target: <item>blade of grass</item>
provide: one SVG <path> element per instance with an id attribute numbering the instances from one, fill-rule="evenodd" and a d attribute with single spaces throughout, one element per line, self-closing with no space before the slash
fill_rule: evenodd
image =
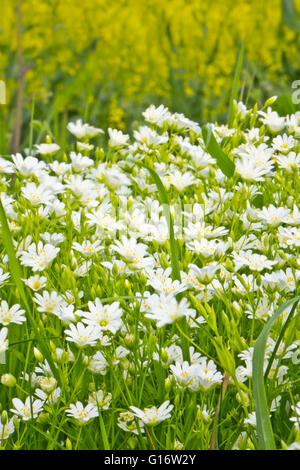
<path id="1" fill-rule="evenodd" d="M 244 43 L 242 42 L 239 49 L 237 61 L 235 69 L 234 77 L 232 87 L 229 107 L 227 123 L 228 121 L 228 127 L 231 127 L 233 123 L 234 109 L 234 100 L 237 100 L 238 95 L 238 91 L 241 73 L 243 63 L 244 55 L 244 49 L 245 51 Z"/>
<path id="2" fill-rule="evenodd" d="M 289 28 L 298 33 L 300 32 L 300 18 L 298 13 L 295 8 L 293 0 L 282 0 L 282 15 L 283 21 Z"/>
<path id="3" fill-rule="evenodd" d="M 10 272 L 20 296 L 28 318 L 29 322 L 33 329 L 40 349 L 42 353 L 47 360 L 56 379 L 60 382 L 60 378 L 59 373 L 52 359 L 50 352 L 45 344 L 42 340 L 39 330 L 33 317 L 28 302 L 22 279 L 23 277 L 21 267 L 16 256 L 15 251 L 4 208 L 0 197 L 0 218 L 2 239 L 7 255 L 8 255 Z"/>
<path id="4" fill-rule="evenodd" d="M 260 450 L 275 450 L 276 448 L 272 427 L 269 415 L 269 410 L 265 388 L 264 373 L 264 364 L 266 344 L 269 333 L 274 323 L 287 307 L 292 306 L 300 300 L 300 296 L 297 296 L 281 305 L 276 311 L 267 323 L 258 337 L 254 346 L 253 359 L 253 371 L 252 375 L 253 381 L 253 389 L 255 404 L 257 426 L 258 444 Z"/>
<path id="5" fill-rule="evenodd" d="M 172 275 L 173 279 L 181 281 L 181 278 L 179 262 L 179 252 L 177 242 L 175 238 L 173 222 L 166 190 L 159 176 L 156 171 L 146 165 L 142 163 L 137 163 L 141 166 L 148 170 L 158 190 L 164 213 L 168 225 L 169 231 L 169 239 L 171 252 L 170 254 L 172 269 Z"/>
<path id="6" fill-rule="evenodd" d="M 212 127 L 208 124 L 202 127 L 202 135 L 207 152 L 215 159 L 217 164 L 223 173 L 228 177 L 232 177 L 234 173 L 235 169 L 234 163 L 222 149 L 217 142 L 213 134 Z"/>

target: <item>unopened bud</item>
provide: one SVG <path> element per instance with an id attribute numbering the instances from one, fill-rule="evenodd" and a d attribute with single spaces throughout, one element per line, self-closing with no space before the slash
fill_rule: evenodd
<path id="1" fill-rule="evenodd" d="M 1 383 L 6 386 L 9 387 L 14 387 L 16 384 L 16 379 L 12 374 L 8 373 L 1 375 Z"/>
<path id="2" fill-rule="evenodd" d="M 34 355 L 36 359 L 40 362 L 43 362 L 44 358 L 41 352 L 35 347 L 34 348 Z"/>

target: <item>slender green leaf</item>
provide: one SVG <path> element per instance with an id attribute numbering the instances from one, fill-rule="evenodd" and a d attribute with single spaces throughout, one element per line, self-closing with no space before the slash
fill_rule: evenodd
<path id="1" fill-rule="evenodd" d="M 172 273 L 173 279 L 181 280 L 180 268 L 179 263 L 179 252 L 177 242 L 175 238 L 173 222 L 166 190 L 158 174 L 153 169 L 142 163 L 138 163 L 146 169 L 147 169 L 156 185 L 158 190 L 161 202 L 163 206 L 164 215 L 166 219 L 168 225 L 169 231 L 169 238 L 171 253 L 170 253 L 172 269 Z"/>
<path id="2" fill-rule="evenodd" d="M 219 167 L 224 174 L 228 177 L 232 177 L 234 173 L 235 169 L 234 163 L 222 149 L 217 142 L 213 134 L 212 127 L 208 124 L 202 127 L 202 135 L 207 151 L 216 161 Z"/>
<path id="3" fill-rule="evenodd" d="M 233 123 L 234 111 L 234 100 L 238 101 L 237 100 L 238 96 L 238 92 L 240 79 L 243 62 L 244 56 L 244 51 L 245 49 L 243 41 L 239 49 L 237 61 L 235 69 L 234 77 L 232 87 L 229 107 L 228 116 L 228 126 L 231 127 Z"/>
<path id="4" fill-rule="evenodd" d="M 289 28 L 298 33 L 300 32 L 300 17 L 298 13 L 295 8 L 293 0 L 282 0 L 282 15 L 283 21 Z"/>
<path id="5" fill-rule="evenodd" d="M 253 371 L 252 375 L 253 379 L 253 389 L 255 404 L 256 418 L 257 424 L 258 444 L 260 450 L 275 450 L 275 442 L 271 423 L 269 415 L 269 409 L 268 405 L 264 379 L 264 365 L 266 344 L 269 333 L 273 325 L 280 315 L 284 312 L 287 307 L 292 306 L 300 300 L 300 296 L 297 296 L 281 305 L 276 311 L 267 323 L 257 339 L 254 347 L 253 360 Z"/>

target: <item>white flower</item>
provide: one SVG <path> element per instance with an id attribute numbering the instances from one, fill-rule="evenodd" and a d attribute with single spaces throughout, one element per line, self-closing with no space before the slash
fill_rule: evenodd
<path id="1" fill-rule="evenodd" d="M 101 331 L 99 327 L 94 325 L 95 324 L 90 324 L 86 326 L 83 323 L 79 322 L 75 325 L 71 323 L 70 325 L 70 329 L 65 330 L 64 332 L 66 336 L 66 340 L 74 343 L 80 348 L 84 348 L 88 346 L 95 346 L 101 337 Z"/>
<path id="2" fill-rule="evenodd" d="M 43 155 L 46 155 L 56 153 L 59 149 L 60 151 L 60 146 L 54 143 L 43 143 L 39 145 L 35 145 L 37 152 Z"/>
<path id="3" fill-rule="evenodd" d="M 248 266 L 250 270 L 255 271 L 261 271 L 265 269 L 272 269 L 273 266 L 277 264 L 277 260 L 270 260 L 264 255 L 254 253 L 250 250 L 245 251 L 240 251 L 239 253 L 233 252 L 233 258 L 236 265 L 236 269 L 239 270 L 243 266 Z"/>
<path id="4" fill-rule="evenodd" d="M 266 112 L 262 111 L 258 111 L 258 114 L 262 116 L 260 119 L 270 130 L 274 132 L 278 132 L 282 130 L 285 126 L 286 121 L 284 117 L 280 117 L 276 111 L 272 111 L 272 107 L 268 107 Z"/>
<path id="5" fill-rule="evenodd" d="M 37 206 L 41 204 L 47 204 L 52 200 L 53 196 L 50 190 L 46 189 L 43 185 L 37 185 L 33 182 L 29 182 L 26 186 L 21 188 L 22 195 L 34 206 Z"/>
<path id="6" fill-rule="evenodd" d="M 163 135 L 159 135 L 158 133 L 147 126 L 140 126 L 139 129 L 134 131 L 134 137 L 141 145 L 141 147 L 146 149 L 150 146 L 156 146 L 167 142 L 169 138 L 167 134 L 165 132 Z"/>
<path id="7" fill-rule="evenodd" d="M 45 245 L 40 241 L 37 246 L 34 242 L 31 244 L 28 249 L 20 252 L 20 260 L 22 265 L 31 267 L 33 271 L 42 271 L 48 267 L 48 266 L 53 260 L 61 249 L 53 246 L 53 245 L 46 243 Z"/>
<path id="8" fill-rule="evenodd" d="M 276 226 L 284 222 L 289 215 L 291 211 L 287 208 L 283 207 L 276 207 L 272 204 L 271 203 L 268 207 L 264 207 L 260 210 L 256 211 L 258 219 L 263 221 L 267 224 L 271 226 Z"/>
<path id="9" fill-rule="evenodd" d="M 145 120 L 148 122 L 155 124 L 159 126 L 162 126 L 170 117 L 171 116 L 169 111 L 168 108 L 164 107 L 164 105 L 160 105 L 159 107 L 155 107 L 154 105 L 150 105 L 142 114 Z"/>
<path id="10" fill-rule="evenodd" d="M 187 286 L 178 280 L 174 280 L 170 277 L 172 269 L 168 268 L 164 271 L 161 267 L 155 270 L 151 269 L 146 269 L 145 273 L 148 279 L 146 284 L 149 285 L 159 293 L 168 293 L 176 295 L 180 292 L 182 292 L 187 289 Z"/>
<path id="11" fill-rule="evenodd" d="M 77 119 L 75 123 L 71 122 L 67 124 L 67 129 L 74 135 L 79 139 L 92 137 L 104 132 L 102 129 L 91 126 L 87 123 L 83 124 L 83 122 L 81 119 Z"/>
<path id="12" fill-rule="evenodd" d="M 47 168 L 45 162 L 38 160 L 36 157 L 28 156 L 24 158 L 23 157 L 20 153 L 15 154 L 17 155 L 12 155 L 12 161 L 13 159 L 15 169 L 22 175 L 25 176 L 32 175 L 36 175 L 41 171 Z"/>
<path id="13" fill-rule="evenodd" d="M 106 330 L 110 331 L 114 334 L 120 329 L 123 324 L 121 317 L 122 317 L 123 312 L 119 305 L 119 302 L 114 302 L 110 305 L 102 305 L 102 304 L 99 298 L 96 298 L 94 303 L 90 301 L 88 303 L 89 312 L 79 311 L 76 312 L 83 317 L 83 322 L 91 326 L 97 326 L 101 330 Z"/>
<path id="14" fill-rule="evenodd" d="M 272 145 L 273 148 L 278 151 L 285 154 L 294 148 L 296 144 L 296 140 L 291 135 L 289 136 L 286 134 L 276 136 L 273 140 Z"/>
<path id="15" fill-rule="evenodd" d="M 222 383 L 223 377 L 221 373 L 217 371 L 216 365 L 213 360 L 209 360 L 203 356 L 198 362 L 193 365 L 193 371 L 194 377 L 189 386 L 192 390 L 196 391 L 200 389 L 206 391 L 219 384 Z"/>
<path id="16" fill-rule="evenodd" d="M 278 239 L 281 245 L 292 246 L 299 247 L 300 245 L 300 229 L 295 227 L 289 228 L 283 227 L 279 227 L 278 230 Z"/>
<path id="17" fill-rule="evenodd" d="M 83 402 L 77 401 L 76 404 L 70 404 L 70 408 L 66 409 L 66 414 L 71 417 L 76 419 L 80 424 L 85 424 L 92 419 L 96 417 L 98 417 L 99 414 L 97 406 L 96 407 L 93 403 L 89 403 L 84 407 L 82 403 Z"/>
<path id="18" fill-rule="evenodd" d="M 91 242 L 88 240 L 84 240 L 81 244 L 77 242 L 73 242 L 72 244 L 72 248 L 77 251 L 81 253 L 82 255 L 86 257 L 90 257 L 94 255 L 96 253 L 104 249 L 104 247 L 100 245 L 100 241 L 96 240 L 95 242 Z"/>
<path id="19" fill-rule="evenodd" d="M 17 324 L 21 324 L 26 321 L 26 317 L 24 316 L 25 312 L 24 310 L 20 309 L 20 305 L 16 304 L 11 307 L 9 307 L 6 301 L 2 299 L 0 307 L 0 323 L 3 325 L 7 325 L 13 323 Z"/>
<path id="20" fill-rule="evenodd" d="M 1 441 L 5 439 L 6 439 L 14 432 L 15 428 L 14 424 L 14 420 L 12 417 L 10 420 L 6 420 L 8 421 L 4 424 L 3 425 L 0 421 L 0 441 L 1 445 L 5 444 Z"/>
<path id="21" fill-rule="evenodd" d="M 105 410 L 109 408 L 112 398 L 112 394 L 110 393 L 106 393 L 106 395 L 102 389 L 95 391 L 90 394 L 88 400 L 88 402 L 93 404 L 98 408 L 102 409 L 100 410 Z"/>
<path id="22" fill-rule="evenodd" d="M 175 365 L 170 365 L 170 369 L 176 381 L 180 388 L 184 388 L 188 386 L 192 381 L 195 375 L 195 365 L 191 365 L 186 361 L 182 362 L 176 362 Z"/>
<path id="23" fill-rule="evenodd" d="M 5 352 L 8 348 L 8 343 L 9 345 L 7 338 L 8 330 L 9 329 L 5 327 L 0 330 L 0 353 Z"/>
<path id="24" fill-rule="evenodd" d="M 73 169 L 76 171 L 81 171 L 79 172 L 86 170 L 86 169 L 94 164 L 94 161 L 90 158 L 86 156 L 82 156 L 82 154 L 81 153 L 77 154 L 75 152 L 71 152 L 70 157 L 72 164 Z"/>
<path id="25" fill-rule="evenodd" d="M 211 263 L 206 265 L 201 268 L 193 264 L 190 264 L 189 267 L 190 271 L 195 275 L 200 282 L 200 283 L 207 284 L 211 282 L 214 277 L 216 273 L 220 268 L 220 264 L 219 266 L 217 262 L 213 262 Z"/>
<path id="26" fill-rule="evenodd" d="M 128 144 L 129 136 L 128 134 L 123 134 L 123 132 L 119 130 L 110 128 L 108 128 L 109 140 L 109 145 L 112 147 L 120 147 L 124 146 Z"/>
<path id="27" fill-rule="evenodd" d="M 154 294 L 147 300 L 149 306 L 145 315 L 145 317 L 155 321 L 158 328 L 162 327 L 168 324 L 170 324 L 183 317 L 195 317 L 196 313 L 195 309 L 191 309 L 189 304 L 187 300 L 183 298 L 178 302 L 175 296 L 170 294 L 161 293 L 160 295 Z"/>
<path id="28" fill-rule="evenodd" d="M 132 406 L 130 408 L 133 412 L 134 415 L 138 418 L 145 424 L 153 426 L 171 417 L 171 412 L 174 406 L 170 405 L 170 401 L 167 400 L 159 407 L 152 406 L 151 408 L 145 408 L 142 410 L 136 407 Z"/>
<path id="29" fill-rule="evenodd" d="M 4 173 L 9 174 L 14 173 L 14 168 L 13 164 L 9 161 L 1 157 L 0 158 L 0 173 Z"/>
<path id="30" fill-rule="evenodd" d="M 30 397 L 27 397 L 24 403 L 18 398 L 13 398 L 12 400 L 13 406 L 14 404 L 15 409 L 11 409 L 11 413 L 12 412 L 19 416 L 23 421 L 27 421 L 31 419 L 37 418 L 38 415 L 43 409 L 44 402 L 42 400 L 38 399 L 34 400 Z"/>

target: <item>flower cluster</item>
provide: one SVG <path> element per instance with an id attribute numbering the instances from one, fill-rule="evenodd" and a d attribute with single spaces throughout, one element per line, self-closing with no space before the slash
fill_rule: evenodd
<path id="1" fill-rule="evenodd" d="M 101 446 L 111 440 L 115 448 L 155 444 L 169 446 L 178 441 L 185 448 L 200 446 L 207 449 L 214 433 L 212 417 L 218 408 L 219 391 L 223 390 L 222 412 L 228 413 L 220 422 L 225 448 L 253 448 L 257 445 L 255 406 L 252 389 L 253 366 L 252 360 L 255 341 L 268 320 L 285 301 L 297 295 L 300 276 L 300 226 L 299 195 L 300 115 L 280 116 L 272 109 L 273 97 L 259 110 L 249 109 L 242 103 L 236 103 L 233 127 L 211 124 L 213 136 L 235 165 L 233 177 L 226 177 L 206 147 L 200 125 L 180 113 L 171 113 L 165 105 L 148 107 L 143 113 L 144 123 L 136 128 L 132 136 L 114 128 L 108 128 L 106 150 L 97 145 L 97 137 L 105 132 L 79 120 L 66 125 L 76 143 L 84 143 L 80 151 L 65 152 L 49 139 L 28 152 L 1 159 L 0 179 L 1 199 L 7 219 L 30 311 L 13 285 L 8 255 L 2 249 L 0 261 L 0 309 L 1 401 L 4 411 L 0 432 L 1 447 L 24 446 L 17 430 L 23 429 L 28 439 L 33 428 L 40 428 L 40 446 L 52 446 L 57 431 L 63 439 L 84 445 Z M 270 332 L 265 357 L 271 415 L 275 426 L 285 418 L 286 433 L 279 438 L 289 446 L 299 431 L 299 392 L 295 388 L 299 348 L 297 308 L 292 319 L 290 305 L 279 316 Z M 281 338 L 280 333 L 288 317 L 287 330 Z M 26 428 L 29 419 L 36 423 Z M 49 435 L 49 442 L 41 441 Z"/>

